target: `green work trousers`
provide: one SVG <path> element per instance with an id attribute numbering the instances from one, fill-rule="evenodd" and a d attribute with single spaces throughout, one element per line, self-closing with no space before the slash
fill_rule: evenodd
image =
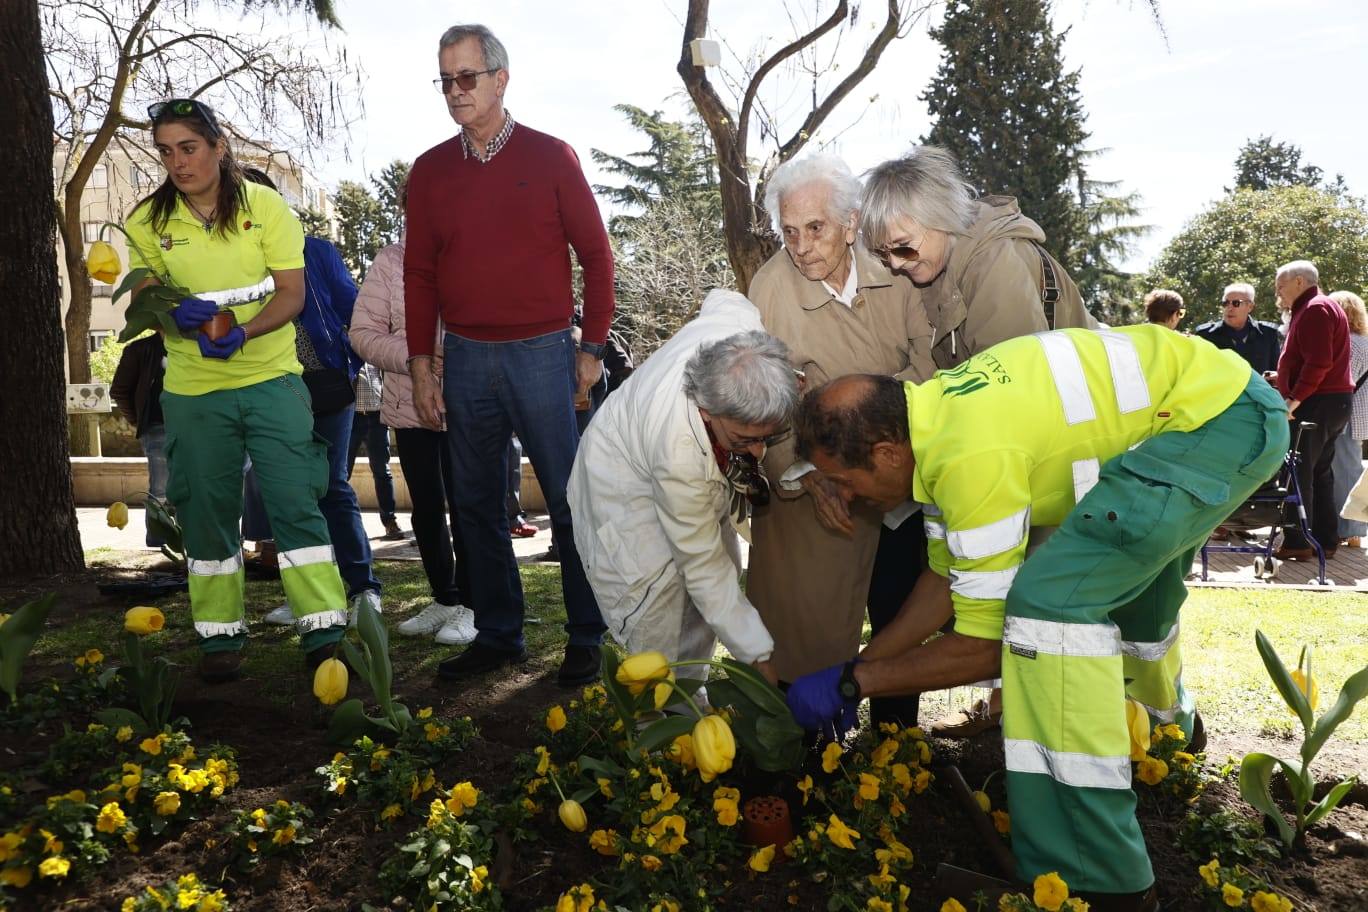
<path id="1" fill-rule="evenodd" d="M 1230 407 L 1197 430 L 1159 434 L 1104 464 L 1097 484 L 1077 504 L 1057 532 L 1022 567 L 1007 597 L 1002 659 L 1004 744 L 1013 849 L 1023 881 L 1054 870 L 1075 892 L 1132 893 L 1148 889 L 1154 878 L 1135 812 L 1124 702 L 1128 692 L 1151 708 L 1155 720 L 1190 725 L 1191 704 L 1181 689 L 1177 621 L 1194 552 L 1222 520 L 1276 472 L 1288 448 L 1287 413 L 1279 394 L 1253 374 L 1247 388 Z"/>
<path id="2" fill-rule="evenodd" d="M 325 443 L 315 436 L 309 394 L 299 375 L 287 374 L 249 386 L 191 396 L 163 392 L 161 400 L 166 425 L 168 472 L 167 496 L 176 509 L 186 547 L 192 615 L 204 652 L 241 649 L 245 643 L 244 576 L 239 525 L 242 509 L 244 456 L 250 454 L 277 543 L 282 585 L 301 632 L 301 645 L 307 651 L 339 641 L 347 626 L 346 597 L 318 501 L 329 485 Z"/>

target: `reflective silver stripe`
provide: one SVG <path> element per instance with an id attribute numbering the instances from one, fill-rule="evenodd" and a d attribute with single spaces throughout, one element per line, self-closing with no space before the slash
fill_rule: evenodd
<path id="1" fill-rule="evenodd" d="M 278 553 L 278 560 L 282 569 L 289 568 L 296 568 L 312 564 L 332 562 L 334 558 L 334 553 L 331 545 L 319 545 L 285 551 Z"/>
<path id="2" fill-rule="evenodd" d="M 1131 788 L 1132 771 L 1128 756 L 1099 757 L 1078 753 L 1054 751 L 1036 742 L 1023 739 L 1004 739 L 1004 752 L 1007 770 L 1015 772 L 1046 774 L 1056 781 L 1071 787 L 1127 790 Z"/>
<path id="3" fill-rule="evenodd" d="M 238 554 L 230 558 L 222 560 L 206 560 L 191 558 L 187 558 L 187 565 L 188 573 L 197 576 L 207 576 L 230 575 L 241 571 L 243 566 L 243 559 L 240 551 Z"/>
<path id="4" fill-rule="evenodd" d="M 1029 525 L 1030 506 L 1020 511 L 993 523 L 971 529 L 947 532 L 947 542 L 950 552 L 959 559 L 974 560 L 1005 552 L 1019 545 L 1025 540 Z"/>
<path id="5" fill-rule="evenodd" d="M 222 307 L 232 306 L 260 300 L 275 291 L 275 282 L 273 276 L 268 275 L 260 282 L 253 285 L 236 288 L 196 292 L 194 297 L 212 302 Z"/>
<path id="6" fill-rule="evenodd" d="M 1164 723 L 1170 723 L 1174 722 L 1181 707 L 1176 703 L 1171 707 L 1167 709 L 1159 709 L 1149 705 L 1142 701 L 1136 700 L 1150 715 Z"/>
<path id="7" fill-rule="evenodd" d="M 1146 661 L 1155 662 L 1162 660 L 1167 654 L 1179 636 L 1179 625 L 1176 620 L 1171 629 L 1164 639 L 1156 642 L 1134 641 L 1122 641 L 1122 650 L 1124 654 Z"/>
<path id="8" fill-rule="evenodd" d="M 1098 332 L 1105 349 L 1115 390 L 1117 405 L 1121 415 L 1149 408 L 1151 404 L 1150 394 L 1138 353 L 1132 340 L 1120 334 L 1109 332 Z"/>
<path id="9" fill-rule="evenodd" d="M 344 610 L 326 610 L 305 615 L 297 619 L 296 623 L 300 631 L 304 632 L 338 626 L 345 626 L 348 622 L 348 613 Z"/>
<path id="10" fill-rule="evenodd" d="M 1100 475 L 1100 464 L 1098 459 L 1093 458 L 1074 461 L 1072 465 L 1073 483 L 1075 498 L 1075 503 L 1081 502 L 1083 498 L 1098 482 Z"/>
<path id="11" fill-rule="evenodd" d="M 951 590 L 967 598 L 984 599 L 1005 599 L 1015 577 L 1020 569 L 1020 565 L 1000 571 L 970 571 L 950 570 Z"/>
<path id="12" fill-rule="evenodd" d="M 1004 623 L 1003 640 L 1005 647 L 1020 646 L 1034 651 L 1056 656 L 1101 657 L 1119 656 L 1121 652 L 1120 628 L 1113 624 L 1089 624 L 1056 622 L 1012 616 L 1008 616 Z"/>
<path id="13" fill-rule="evenodd" d="M 933 539 L 945 540 L 947 536 L 946 527 L 944 523 L 928 517 L 924 519 L 924 525 L 927 537 Z"/>
<path id="14" fill-rule="evenodd" d="M 246 624 L 240 620 L 226 623 L 218 622 L 207 622 L 195 621 L 194 626 L 197 634 L 203 638 L 218 636 L 233 636 L 246 632 Z"/>
<path id="15" fill-rule="evenodd" d="M 1096 419 L 1096 410 L 1091 397 L 1079 354 L 1072 340 L 1065 333 L 1045 333 L 1034 336 L 1042 346 L 1063 407 L 1066 423 L 1073 425 Z"/>
<path id="16" fill-rule="evenodd" d="M 929 504 L 922 504 L 922 509 L 924 514 L 930 516 L 939 516 L 943 515 L 941 509 L 933 503 Z"/>

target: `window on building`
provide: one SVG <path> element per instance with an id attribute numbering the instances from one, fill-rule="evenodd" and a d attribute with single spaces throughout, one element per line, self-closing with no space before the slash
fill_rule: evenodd
<path id="1" fill-rule="evenodd" d="M 92 171 L 90 185 L 93 188 L 106 188 L 108 185 L 108 174 L 106 165 L 98 164 Z"/>
<path id="2" fill-rule="evenodd" d="M 95 352 L 99 351 L 105 340 L 113 336 L 113 331 L 96 330 L 89 333 L 90 352 Z"/>
<path id="3" fill-rule="evenodd" d="M 86 243 L 92 243 L 98 240 L 101 223 L 97 221 L 88 221 L 83 223 L 83 236 Z"/>

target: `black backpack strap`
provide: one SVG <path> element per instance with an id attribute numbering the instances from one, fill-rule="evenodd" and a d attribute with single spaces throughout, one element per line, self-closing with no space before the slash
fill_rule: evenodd
<path id="1" fill-rule="evenodd" d="M 1055 329 L 1055 305 L 1059 299 L 1061 294 L 1056 273 L 1052 261 L 1041 244 L 1032 242 L 1040 257 L 1042 264 L 1042 283 L 1041 300 L 1047 325 L 1051 329 Z"/>

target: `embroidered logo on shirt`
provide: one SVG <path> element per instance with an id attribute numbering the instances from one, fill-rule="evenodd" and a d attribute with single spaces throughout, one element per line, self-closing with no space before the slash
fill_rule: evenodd
<path id="1" fill-rule="evenodd" d="M 189 243 L 189 238 L 174 238 L 169 234 L 164 234 L 160 236 L 159 245 L 164 251 L 170 251 L 174 246 L 185 245 Z"/>

